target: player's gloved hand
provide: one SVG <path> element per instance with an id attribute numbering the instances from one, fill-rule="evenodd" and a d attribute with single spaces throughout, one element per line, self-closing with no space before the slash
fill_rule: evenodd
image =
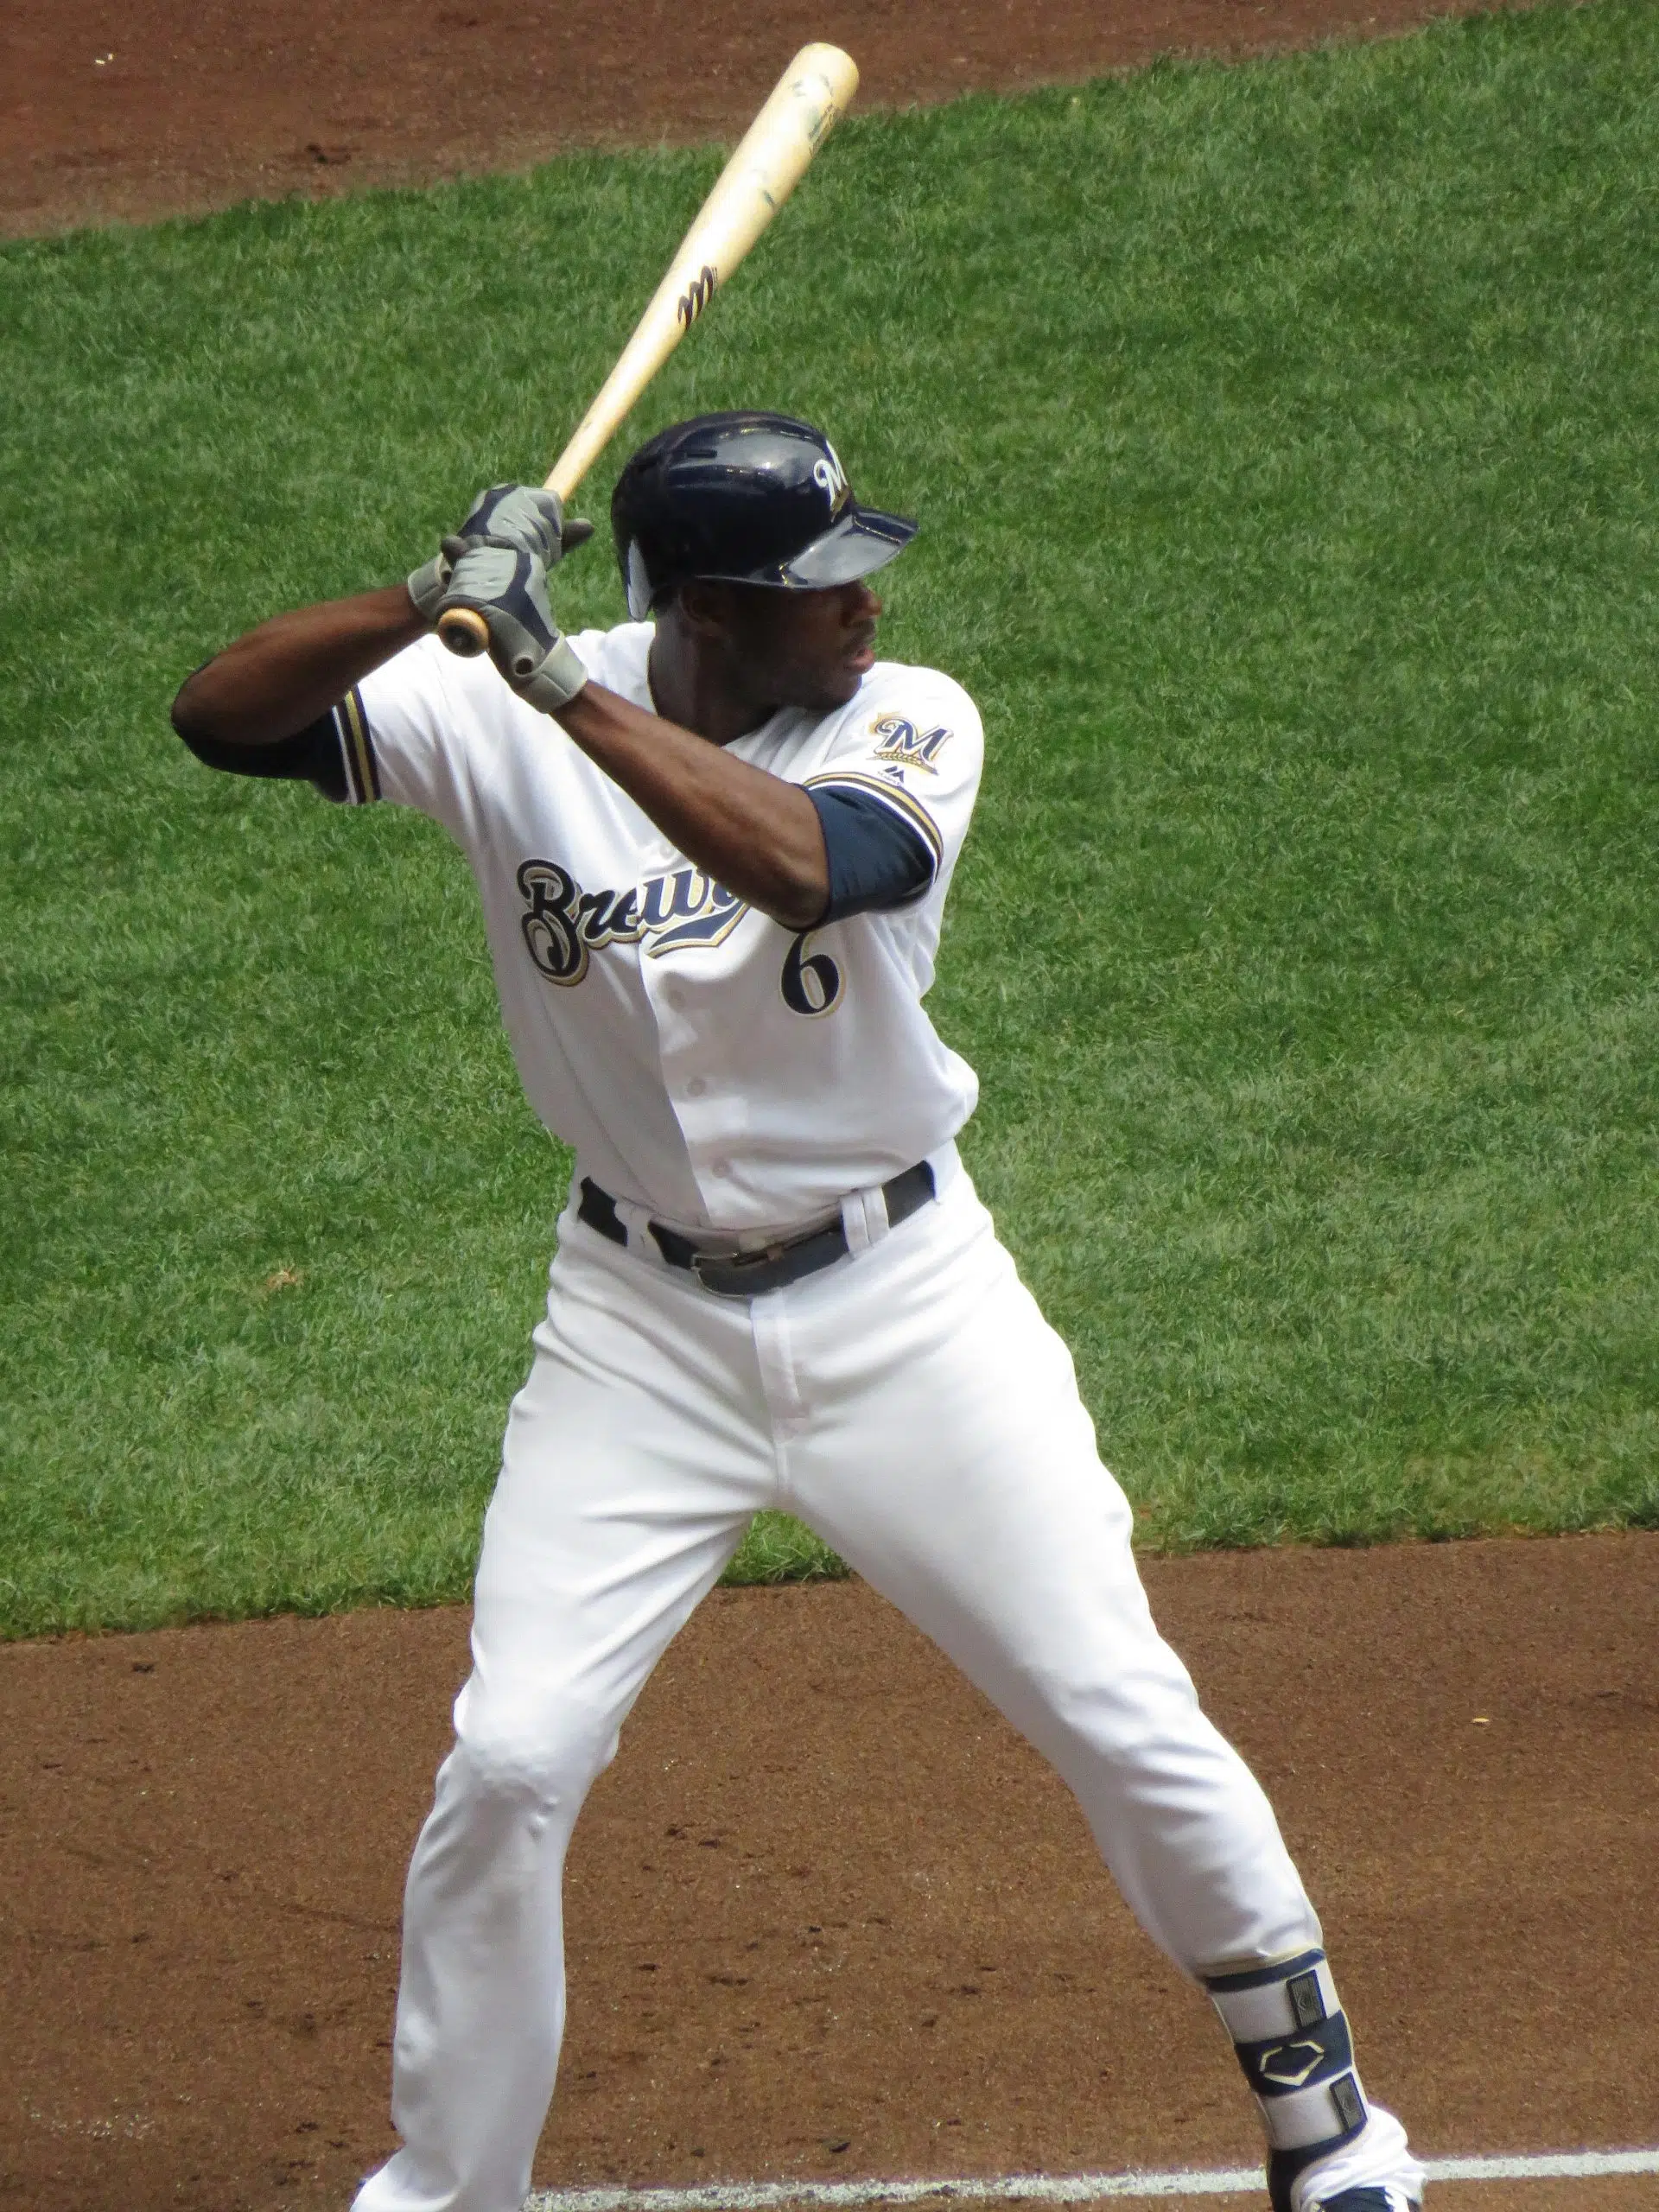
<path id="1" fill-rule="evenodd" d="M 451 577 L 453 563 L 448 551 L 441 551 L 407 578 L 407 588 L 411 603 L 429 626 L 435 624 Z"/>
<path id="2" fill-rule="evenodd" d="M 593 536 L 594 524 L 580 518 L 565 518 L 558 496 L 541 487 L 504 484 L 490 487 L 478 496 L 458 531 L 444 538 L 442 550 L 408 577 L 407 587 L 412 604 L 429 624 L 435 623 L 442 608 L 455 562 L 469 549 L 482 543 L 525 551 L 548 569 Z"/>
<path id="3" fill-rule="evenodd" d="M 550 569 L 564 556 L 593 536 L 593 524 L 582 518 L 565 519 L 562 503 L 555 493 L 537 486 L 503 484 L 491 486 L 479 495 L 457 532 L 443 542 L 452 559 L 460 557 L 456 543 L 468 546 L 480 543 L 508 546 L 531 553 Z"/>
<path id="4" fill-rule="evenodd" d="M 490 631 L 490 656 L 504 678 L 530 704 L 550 714 L 570 702 L 589 680 L 582 663 L 555 623 L 547 596 L 546 571 L 539 559 L 524 549 L 485 541 L 466 548 L 456 556 L 448 586 L 435 610 L 440 614 L 450 607 L 467 607 L 481 615 Z"/>

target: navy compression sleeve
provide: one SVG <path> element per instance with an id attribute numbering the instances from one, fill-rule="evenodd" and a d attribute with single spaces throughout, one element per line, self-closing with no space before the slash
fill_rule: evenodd
<path id="1" fill-rule="evenodd" d="M 933 876 L 933 857 L 922 836 L 877 798 L 855 790 L 827 785 L 808 790 L 819 817 L 829 863 L 830 896 L 820 925 L 868 911 L 899 906 L 925 889 Z"/>
<path id="2" fill-rule="evenodd" d="M 355 693 L 299 733 L 272 744 L 245 746 L 181 733 L 187 747 L 207 766 L 224 772 L 257 778 L 309 781 L 331 801 L 360 803 L 379 797 L 378 775 L 359 701 Z"/>

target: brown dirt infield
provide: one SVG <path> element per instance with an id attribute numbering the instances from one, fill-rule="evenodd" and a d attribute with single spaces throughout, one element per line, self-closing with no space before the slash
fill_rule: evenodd
<path id="1" fill-rule="evenodd" d="M 1090 2170 L 1249 2162 L 1255 2124 L 1213 2019 L 1129 1922 L 1063 1788 L 933 1650 L 862 1585 L 717 1593 L 670 1651 L 579 1827 L 569 1884 L 573 2006 L 560 2094 L 537 2173 L 545 2183 Z M 8 1994 L 0 2035 L 0 2202 L 41 2212 L 213 2212 L 346 2204 L 353 2178 L 387 2146 L 387 2058 L 402 1872 L 466 1662 L 462 1612 L 273 1622 L 1 1649 L 0 1947 Z M 1659 1535 L 1148 1561 L 1153 1603 L 1216 1715 L 1262 1775 L 1321 1910 L 1374 2088 L 1397 2101 L 1430 2154 L 1649 2145 L 1659 2139 L 1650 2024 L 1659 2014 L 1659 1922 L 1651 1898 L 1659 1796 Z M 1659 2177 L 1444 2190 L 1445 2212 L 1617 2212 L 1659 2203 Z"/>
<path id="2" fill-rule="evenodd" d="M 684 143 L 736 135 L 798 44 L 822 38 L 844 45 L 861 62 L 863 107 L 935 102 L 965 92 L 1084 79 L 1171 53 L 1236 56 L 1333 37 L 1376 35 L 1469 9 L 1474 0 L 573 0 L 531 10 L 509 0 L 378 0 L 357 8 L 313 0 L 6 0 L 0 35 L 0 236 L 219 207 L 241 199 L 338 191 L 528 164 L 570 146 Z"/>

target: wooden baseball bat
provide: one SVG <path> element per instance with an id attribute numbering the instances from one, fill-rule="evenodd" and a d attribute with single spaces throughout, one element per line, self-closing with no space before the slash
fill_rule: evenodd
<path id="1" fill-rule="evenodd" d="M 568 501 L 633 403 L 775 216 L 857 90 L 859 71 L 849 54 L 831 45 L 814 42 L 798 51 L 736 149 L 695 219 L 622 353 L 546 480 L 547 486 Z M 441 616 L 438 632 L 451 651 L 469 657 L 487 650 L 488 628 L 481 614 L 456 607 Z"/>

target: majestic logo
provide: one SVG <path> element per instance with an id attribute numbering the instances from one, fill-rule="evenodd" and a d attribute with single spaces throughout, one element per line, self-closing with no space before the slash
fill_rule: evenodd
<path id="1" fill-rule="evenodd" d="M 874 750 L 874 758 L 899 764 L 902 767 L 914 767 L 931 774 L 937 774 L 936 758 L 954 733 L 943 725 L 921 733 L 912 721 L 894 715 L 883 715 L 872 723 L 872 734 L 880 741 Z"/>
<path id="2" fill-rule="evenodd" d="M 655 957 L 683 948 L 720 945 L 749 910 L 747 904 L 699 869 L 688 866 L 622 891 L 584 892 L 566 868 L 550 860 L 529 859 L 518 868 L 517 881 L 527 905 L 520 925 L 530 957 L 539 972 L 556 984 L 568 988 L 580 983 L 588 972 L 591 951 L 610 944 L 645 942 L 648 956 Z"/>
<path id="3" fill-rule="evenodd" d="M 699 274 L 681 296 L 677 305 L 677 318 L 683 327 L 688 329 L 700 315 L 714 296 L 719 283 L 718 271 L 713 265 L 704 264 Z"/>

